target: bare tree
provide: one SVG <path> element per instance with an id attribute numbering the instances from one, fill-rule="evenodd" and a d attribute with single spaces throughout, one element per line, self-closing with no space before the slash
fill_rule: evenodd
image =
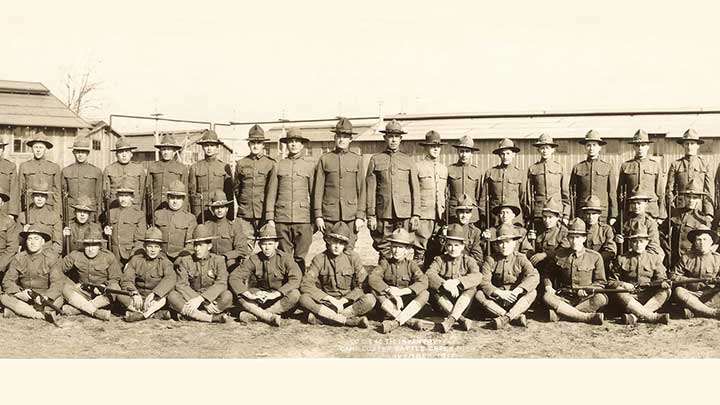
<path id="1" fill-rule="evenodd" d="M 102 82 L 95 79 L 93 68 L 87 68 L 84 72 L 77 74 L 67 73 L 65 83 L 67 91 L 67 98 L 66 103 L 69 109 L 81 116 L 91 110 L 97 110 L 102 107 L 96 96 L 96 92 L 101 87 Z"/>

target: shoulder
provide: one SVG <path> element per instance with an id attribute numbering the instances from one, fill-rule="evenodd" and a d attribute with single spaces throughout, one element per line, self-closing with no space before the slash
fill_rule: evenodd
<path id="1" fill-rule="evenodd" d="M 601 259 L 603 259 L 602 258 L 601 254 L 591 249 L 586 249 L 585 252 L 586 256 L 594 260 Z"/>
<path id="2" fill-rule="evenodd" d="M 13 261 L 17 264 L 23 264 L 26 262 L 28 255 L 26 251 L 21 251 L 21 252 L 17 254 L 13 257 Z"/>

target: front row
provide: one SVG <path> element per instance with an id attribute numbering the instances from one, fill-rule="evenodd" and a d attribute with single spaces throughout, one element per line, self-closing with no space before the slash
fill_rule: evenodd
<path id="1" fill-rule="evenodd" d="M 385 334 L 403 325 L 419 330 L 449 331 L 454 327 L 470 331 L 474 322 L 465 316 L 474 301 L 493 317 L 492 327 L 499 330 L 511 324 L 527 326 L 526 312 L 540 295 L 552 322 L 561 319 L 602 325 L 604 317 L 600 310 L 614 300 L 622 309 L 625 324 L 644 322 L 668 323 L 669 315 L 656 312 L 672 297 L 682 306 L 686 316 L 720 317 L 720 255 L 714 251 L 717 235 L 708 229 L 696 229 L 688 235 L 694 248 L 678 262 L 669 278 L 659 256 L 646 251 L 650 237 L 642 225 L 635 228 L 629 238 L 630 251 L 612 264 L 610 282 L 606 277 L 602 255 L 586 247 L 586 224 L 577 218 L 568 225 L 566 243 L 540 262 L 541 273 L 516 247 L 522 237 L 510 223 L 499 227 L 492 238 L 493 248 L 481 265 L 465 251 L 466 231 L 462 224 L 448 226 L 444 253 L 434 259 L 425 273 L 413 259 L 413 236 L 401 228 L 389 235 L 390 252 L 368 275 L 358 254 L 345 249 L 352 236 L 346 224 L 339 222 L 325 233 L 326 250 L 314 257 L 304 276 L 292 256 L 279 251 L 275 227 L 263 226 L 259 236 L 260 251 L 228 271 L 223 257 L 211 252 L 214 235 L 206 225 L 197 226 L 193 235 L 194 254 L 177 257 L 174 265 L 162 251 L 162 231 L 153 227 L 146 231 L 143 248 L 122 269 L 112 253 L 102 247 L 106 243 L 99 231 L 91 230 L 83 240 L 84 248 L 61 259 L 48 243 L 51 231 L 40 223 L 20 233 L 27 247 L 13 258 L 2 280 L 4 315 L 43 319 L 61 326 L 59 315 L 85 314 L 101 320 L 110 320 L 110 306 L 114 301 L 126 308 L 125 321 L 138 321 L 152 317 L 160 319 L 189 319 L 204 322 L 227 322 L 230 318 L 226 311 L 235 306 L 238 320 L 246 323 L 258 320 L 274 326 L 282 326 L 286 317 L 299 306 L 304 310 L 309 324 L 329 324 L 369 328 L 368 313 L 378 306 L 386 317 L 379 329 Z M 417 316 L 428 302 L 443 318 L 438 324 Z"/>

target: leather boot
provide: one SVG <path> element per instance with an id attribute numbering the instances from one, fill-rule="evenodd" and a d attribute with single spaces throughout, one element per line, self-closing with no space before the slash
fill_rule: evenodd
<path id="1" fill-rule="evenodd" d="M 105 321 L 110 321 L 111 314 L 109 310 L 101 309 L 97 309 L 92 315 L 94 318 Z"/>
<path id="2" fill-rule="evenodd" d="M 665 324 L 665 325 L 669 324 L 670 320 L 670 315 L 666 313 L 662 314 L 659 314 L 659 318 L 657 321 L 657 323 L 661 324 Z"/>
<path id="3" fill-rule="evenodd" d="M 420 331 L 430 331 L 434 329 L 435 325 L 433 322 L 421 319 L 411 318 L 405 323 L 410 327 L 415 330 Z"/>
<path id="4" fill-rule="evenodd" d="M 510 322 L 513 323 L 513 322 L 518 326 L 527 328 L 528 324 L 527 318 L 525 314 L 520 314 L 519 316 Z"/>
<path id="5" fill-rule="evenodd" d="M 229 317 L 226 313 L 222 313 L 220 314 L 216 314 L 212 315 L 212 319 L 211 322 L 216 323 L 227 323 L 229 319 Z"/>
<path id="6" fill-rule="evenodd" d="M 459 321 L 460 329 L 464 331 L 470 331 L 474 325 L 473 321 L 465 317 L 462 317 Z"/>
<path id="7" fill-rule="evenodd" d="M 127 322 L 135 322 L 140 321 L 145 319 L 144 315 L 142 313 L 133 311 L 127 311 L 123 319 Z"/>
<path id="8" fill-rule="evenodd" d="M 689 309 L 688 308 L 684 308 L 683 310 L 683 314 L 685 319 L 691 319 L 695 317 L 694 313 Z"/>
<path id="9" fill-rule="evenodd" d="M 593 313 L 590 317 L 588 323 L 596 325 L 602 325 L 604 321 L 604 317 L 603 313 Z"/>
<path id="10" fill-rule="evenodd" d="M 369 327 L 369 323 L 366 317 L 362 316 L 364 317 L 353 317 L 347 318 L 346 322 L 344 323 L 348 326 L 351 326 L 365 329 Z"/>
<path id="11" fill-rule="evenodd" d="M 623 316 L 624 324 L 633 326 L 637 324 L 638 319 L 636 315 L 628 313 L 624 313 Z"/>
<path id="12" fill-rule="evenodd" d="M 394 330 L 398 328 L 400 325 L 399 321 L 393 320 L 386 320 L 382 322 L 381 328 L 381 332 L 385 334 L 389 333 Z"/>
<path id="13" fill-rule="evenodd" d="M 501 316 L 493 319 L 493 326 L 495 330 L 500 330 L 505 328 L 509 325 L 510 321 L 509 317 L 505 316 Z"/>
<path id="14" fill-rule="evenodd" d="M 439 324 L 439 331 L 442 333 L 448 333 L 452 328 L 456 321 L 452 316 L 449 316 Z"/>
<path id="15" fill-rule="evenodd" d="M 249 323 L 257 321 L 258 319 L 256 316 L 246 311 L 242 311 L 238 316 L 238 321 L 245 323 Z"/>
<path id="16" fill-rule="evenodd" d="M 559 316 L 558 316 L 556 311 L 552 309 L 548 309 L 548 316 L 549 322 L 550 322 L 554 323 L 559 321 Z"/>
<path id="17" fill-rule="evenodd" d="M 322 325 L 322 323 L 318 317 L 316 317 L 314 313 L 310 312 L 308 312 L 307 315 L 307 323 L 311 325 Z"/>
<path id="18" fill-rule="evenodd" d="M 78 309 L 70 305 L 66 304 L 64 304 L 61 309 L 62 309 L 62 313 L 67 316 L 80 315 L 82 312 Z"/>

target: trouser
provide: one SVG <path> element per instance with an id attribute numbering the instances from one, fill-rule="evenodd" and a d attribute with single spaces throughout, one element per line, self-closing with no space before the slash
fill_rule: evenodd
<path id="1" fill-rule="evenodd" d="M 520 296 L 515 303 L 510 303 L 494 297 L 489 297 L 481 290 L 474 296 L 481 306 L 495 317 L 506 316 L 512 321 L 528 310 L 535 300 L 537 296 L 537 291 L 535 290 L 528 291 Z"/>
<path id="2" fill-rule="evenodd" d="M 373 248 L 381 254 L 381 257 L 390 257 L 390 243 L 385 240 L 391 235 L 394 230 L 402 228 L 408 230 L 409 233 L 409 218 L 401 219 L 383 219 L 377 218 L 377 229 L 370 232 L 373 240 Z"/>
<path id="3" fill-rule="evenodd" d="M 133 300 L 131 296 L 121 295 L 116 296 L 117 303 L 118 301 L 124 307 L 129 310 L 142 311 L 142 308 L 135 308 L 133 304 Z M 151 291 L 143 292 L 145 291 L 139 291 L 140 295 L 144 301 Z M 162 297 L 156 296 L 156 300 L 160 300 L 163 299 L 167 302 L 167 297 Z M 156 309 L 157 311 L 168 305 L 162 305 L 164 306 Z"/>
<path id="4" fill-rule="evenodd" d="M 183 308 L 188 301 L 185 297 L 176 291 L 171 291 L 167 297 L 167 301 L 170 308 L 177 313 L 182 314 Z M 233 297 L 230 290 L 224 290 L 216 299 L 214 302 L 219 311 L 223 312 L 231 306 L 233 302 Z M 204 308 L 205 302 L 203 302 L 197 309 L 186 315 L 191 319 L 204 322 L 212 322 L 212 315 L 200 308 Z"/>
<path id="5" fill-rule="evenodd" d="M 344 222 L 349 228 L 352 232 L 350 236 L 350 240 L 347 245 L 345 251 L 348 252 L 353 250 L 358 236 L 358 230 L 355 224 L 355 219 L 347 221 L 331 221 L 325 220 L 326 233 L 330 227 L 335 226 L 339 222 Z"/>
<path id="6" fill-rule="evenodd" d="M 414 297 L 408 295 L 401 297 L 403 304 L 402 309 L 398 307 L 397 303 L 383 295 L 376 295 L 378 301 L 382 310 L 397 321 L 402 325 L 406 323 L 417 322 L 413 318 L 425 305 L 428 301 L 429 297 L 429 293 L 426 289 Z"/>
<path id="7" fill-rule="evenodd" d="M 299 303 L 301 307 L 325 320 L 332 321 L 339 324 L 345 324 L 347 318 L 362 316 L 369 312 L 374 308 L 377 301 L 371 293 L 367 293 L 352 303 L 348 303 L 343 309 L 338 312 L 334 309 L 317 300 L 307 293 L 300 296 Z"/>
<path id="8" fill-rule="evenodd" d="M 84 290 L 71 281 L 67 281 L 63 288 L 63 296 L 69 305 L 91 316 L 98 310 L 109 306 L 116 297 L 112 295 L 96 295 L 95 293 Z"/>
<path id="9" fill-rule="evenodd" d="M 609 300 L 606 294 L 600 293 L 596 293 L 583 298 L 577 297 L 567 298 L 560 296 L 553 292 L 545 292 L 543 296 L 543 301 L 547 306 L 558 314 L 571 321 L 586 322 L 590 321 L 594 313 L 608 304 Z"/>
<path id="10" fill-rule="evenodd" d="M 313 226 L 309 223 L 276 223 L 276 230 L 278 237 L 279 249 L 288 254 L 292 254 L 294 260 L 298 265 L 303 275 L 305 270 L 305 258 L 309 251 L 310 246 L 312 242 L 313 232 Z"/>
<path id="11" fill-rule="evenodd" d="M 52 310 L 50 307 L 39 308 L 33 301 L 26 301 L 16 297 L 16 296 L 9 294 L 4 294 L 0 296 L 0 301 L 5 307 L 10 309 L 16 314 L 23 317 L 34 319 L 44 319 L 43 311 Z M 61 308 L 63 304 L 63 297 L 61 296 L 52 301 L 56 307 Z"/>
<path id="12" fill-rule="evenodd" d="M 670 298 L 670 290 L 658 289 L 648 289 L 639 291 L 632 293 L 619 293 L 609 296 L 615 299 L 620 305 L 626 313 L 630 313 L 637 316 L 641 320 L 653 322 L 658 320 L 661 316 L 655 312 Z"/>
<path id="13" fill-rule="evenodd" d="M 474 287 L 460 292 L 460 295 L 456 298 L 451 297 L 449 293 L 434 292 L 431 296 L 432 302 L 438 310 L 447 316 L 451 316 L 453 319 L 458 320 L 462 319 L 470 306 L 471 302 L 478 289 Z"/>
<path id="14" fill-rule="evenodd" d="M 421 219 L 418 228 L 415 232 L 416 241 L 415 248 L 415 261 L 423 268 L 430 264 L 434 258 L 443 253 L 443 245 L 441 239 L 442 224 L 440 221 L 428 219 Z"/>
<path id="15" fill-rule="evenodd" d="M 299 290 L 295 289 L 277 299 L 260 303 L 256 301 L 252 301 L 247 299 L 241 295 L 239 295 L 238 300 L 241 307 L 248 312 L 265 322 L 270 322 L 274 317 L 292 312 L 296 307 L 300 299 L 300 294 Z"/>
<path id="16" fill-rule="evenodd" d="M 683 287 L 677 286 L 673 292 L 673 299 L 696 314 L 705 317 L 716 317 L 720 316 L 720 287 L 713 287 L 705 288 L 699 291 L 691 291 Z"/>

